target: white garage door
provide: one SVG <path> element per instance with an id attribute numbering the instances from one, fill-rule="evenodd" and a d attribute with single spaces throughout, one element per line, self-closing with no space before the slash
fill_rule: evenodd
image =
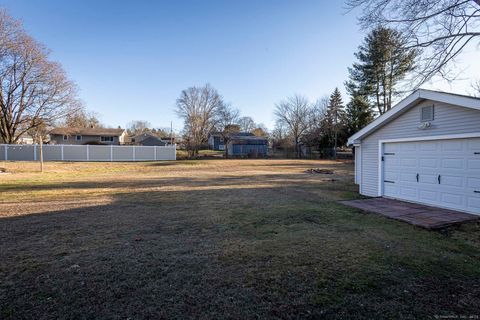
<path id="1" fill-rule="evenodd" d="M 385 143 L 383 147 L 383 196 L 422 203 L 480 214 L 480 138 L 438 140 L 411 142 Z"/>

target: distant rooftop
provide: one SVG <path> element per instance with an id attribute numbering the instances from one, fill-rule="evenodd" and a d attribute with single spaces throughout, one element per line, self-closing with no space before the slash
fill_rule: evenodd
<path id="1" fill-rule="evenodd" d="M 121 129 L 103 128 L 55 128 L 49 132 L 50 134 L 57 135 L 82 135 L 89 136 L 87 135 L 96 136 L 121 136 L 125 130 L 120 128 Z"/>
<path id="2" fill-rule="evenodd" d="M 235 133 L 231 133 L 229 136 L 233 138 L 234 137 L 254 137 L 254 134 L 249 132 L 239 132 Z M 223 134 L 220 132 L 211 132 L 210 135 L 213 136 L 220 136 Z"/>

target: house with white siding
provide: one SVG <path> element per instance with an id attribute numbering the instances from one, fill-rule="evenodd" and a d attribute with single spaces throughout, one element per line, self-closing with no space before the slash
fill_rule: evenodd
<path id="1" fill-rule="evenodd" d="M 480 99 L 474 97 L 442 92 L 419 89 L 394 106 L 391 110 L 380 116 L 367 126 L 349 138 L 348 144 L 355 146 L 355 180 L 362 195 L 373 197 L 385 197 L 456 210 L 480 215 Z"/>

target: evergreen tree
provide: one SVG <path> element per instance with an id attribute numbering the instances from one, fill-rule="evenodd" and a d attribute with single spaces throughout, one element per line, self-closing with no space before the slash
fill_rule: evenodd
<path id="1" fill-rule="evenodd" d="M 401 81 L 405 79 L 406 75 L 414 69 L 414 61 L 417 55 L 417 50 L 406 48 L 406 42 L 401 33 L 395 30 L 382 27 L 377 27 L 368 34 L 355 56 L 358 60 L 349 70 L 349 81 L 346 82 L 347 89 L 352 96 L 358 95 L 367 97 L 370 103 L 375 106 L 379 114 L 383 114 L 391 108 L 392 104 L 392 99 L 399 94 L 398 86 Z"/>
<path id="2" fill-rule="evenodd" d="M 339 141 L 339 137 L 342 137 L 341 132 L 344 128 L 345 112 L 342 98 L 339 89 L 336 87 L 334 91 L 330 97 L 324 121 L 325 122 L 324 126 L 330 141 L 330 145 L 333 149 L 333 155 L 336 159 L 336 150 L 341 141 Z"/>
<path id="3" fill-rule="evenodd" d="M 349 103 L 347 104 L 345 112 L 345 129 L 344 131 L 347 138 L 351 136 L 373 121 L 374 117 L 371 107 L 368 103 L 364 97 L 357 95 L 352 97 Z"/>

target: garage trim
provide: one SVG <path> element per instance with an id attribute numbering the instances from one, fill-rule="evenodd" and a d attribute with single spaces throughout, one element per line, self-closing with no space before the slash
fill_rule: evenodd
<path id="1" fill-rule="evenodd" d="M 480 110 L 480 98 L 466 96 L 448 93 L 423 89 L 419 89 L 414 92 L 395 105 L 396 106 L 385 113 L 381 115 L 368 125 L 353 135 L 349 138 L 347 144 L 352 145 L 361 141 L 361 139 L 377 129 L 379 127 L 393 120 L 407 110 L 415 105 L 422 100 L 430 100 L 473 109 Z"/>
<path id="2" fill-rule="evenodd" d="M 383 196 L 383 163 L 382 159 L 383 153 L 383 146 L 385 143 L 404 142 L 426 141 L 431 140 L 445 140 L 452 139 L 475 138 L 480 138 L 480 132 L 476 132 L 474 133 L 459 134 L 443 135 L 432 136 L 418 137 L 407 138 L 389 139 L 379 140 L 378 143 L 378 196 L 381 197 Z"/>
<path id="3" fill-rule="evenodd" d="M 355 183 L 360 185 L 361 183 L 361 162 L 362 158 L 361 151 L 361 146 L 360 144 L 356 144 L 354 145 L 355 151 L 355 168 L 356 170 L 358 165 L 359 172 L 357 172 L 355 171 L 354 177 L 354 181 Z"/>

